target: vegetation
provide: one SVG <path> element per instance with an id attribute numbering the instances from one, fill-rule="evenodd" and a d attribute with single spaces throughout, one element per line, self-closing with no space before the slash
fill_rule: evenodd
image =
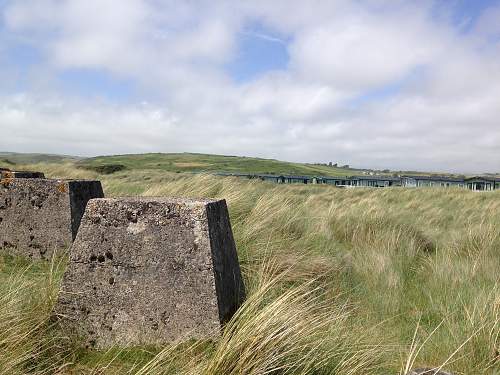
<path id="1" fill-rule="evenodd" d="M 123 165 L 119 164 L 105 164 L 103 165 L 90 165 L 81 167 L 81 168 L 89 170 L 94 171 L 101 174 L 111 174 L 116 172 L 125 170 L 127 168 Z"/>
<path id="2" fill-rule="evenodd" d="M 104 156 L 86 159 L 82 160 L 78 165 L 83 168 L 94 170 L 98 167 L 109 165 L 122 165 L 131 170 L 158 170 L 172 172 L 228 172 L 274 174 L 311 175 L 342 176 L 354 173 L 349 169 L 323 165 L 316 165 L 285 162 L 276 160 L 245 157 L 214 155 L 185 153 L 175 154 L 164 154 L 154 153 L 152 154 L 128 155 Z"/>
<path id="3" fill-rule="evenodd" d="M 248 300 L 227 326 L 221 338 L 213 342 L 181 343 L 163 348 L 116 348 L 105 353 L 78 349 L 51 324 L 50 311 L 56 295 L 65 260 L 55 260 L 50 264 L 35 264 L 4 256 L 0 264 L 0 374 L 36 373 L 106 374 L 404 374 L 409 368 L 419 366 L 442 367 L 457 374 L 500 374 L 500 192 L 476 193 L 462 189 L 338 189 L 329 186 L 283 185 L 239 179 L 165 172 L 162 168 L 146 170 L 120 159 L 112 163 L 127 165 L 125 170 L 102 176 L 92 171 L 76 168 L 71 164 L 41 164 L 24 168 L 41 170 L 51 177 L 100 178 L 109 197 L 126 195 L 219 197 L 227 199 L 234 233 L 248 292 Z"/>
<path id="4" fill-rule="evenodd" d="M 14 168 L 18 165 L 22 166 L 27 164 L 46 163 L 54 163 L 71 162 L 79 160 L 80 158 L 72 156 L 56 155 L 47 154 L 29 153 L 20 153 L 4 152 L 0 152 L 0 167 Z"/>

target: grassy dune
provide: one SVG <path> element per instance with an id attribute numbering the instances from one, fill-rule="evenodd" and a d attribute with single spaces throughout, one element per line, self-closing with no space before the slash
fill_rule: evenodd
<path id="1" fill-rule="evenodd" d="M 128 170 L 158 170 L 170 172 L 217 172 L 221 171 L 228 172 L 274 174 L 314 175 L 343 176 L 355 173 L 350 169 L 307 164 L 295 163 L 281 161 L 270 159 L 217 155 L 182 153 L 173 153 L 167 154 L 155 153 L 149 154 L 104 156 L 86 159 L 77 164 L 81 167 L 89 169 L 112 165 L 122 165 Z"/>
<path id="2" fill-rule="evenodd" d="M 48 264 L 28 264 L 25 260 L 2 257 L 0 263 L 0 374 L 38 373 L 144 374 L 403 374 L 412 366 L 441 366 L 457 374 L 500 374 L 500 192 L 476 193 L 460 189 L 336 189 L 332 187 L 306 185 L 294 186 L 201 175 L 187 175 L 155 170 L 134 169 L 103 176 L 69 165 L 41 164 L 34 167 L 52 177 L 101 178 L 108 197 L 121 195 L 219 197 L 227 199 L 235 237 L 249 295 L 246 302 L 216 342 L 189 342 L 162 348 L 117 348 L 105 353 L 86 351 L 77 348 L 51 324 L 50 309 L 57 295 L 58 283 L 64 268 L 64 259 Z"/>

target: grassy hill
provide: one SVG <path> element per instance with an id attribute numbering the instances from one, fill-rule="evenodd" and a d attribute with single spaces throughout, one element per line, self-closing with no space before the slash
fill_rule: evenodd
<path id="1" fill-rule="evenodd" d="M 216 155 L 185 153 L 176 153 L 168 154 L 156 153 L 146 154 L 103 156 L 85 159 L 76 164 L 80 167 L 94 170 L 98 170 L 108 166 L 122 166 L 128 170 L 158 170 L 170 172 L 233 172 L 267 174 L 317 175 L 334 176 L 343 176 L 356 173 L 349 169 L 317 165 L 294 163 L 268 159 L 245 157 Z"/>
<path id="2" fill-rule="evenodd" d="M 15 168 L 16 165 L 36 164 L 41 163 L 51 163 L 74 162 L 80 160 L 81 158 L 73 156 L 59 155 L 48 154 L 32 153 L 22 153 L 4 152 L 0 152 L 0 167 Z"/>
<path id="3" fill-rule="evenodd" d="M 0 167 L 15 169 L 26 168 L 37 169 L 36 165 L 41 163 L 58 164 L 74 164 L 78 168 L 85 169 L 96 172 L 102 175 L 124 170 L 131 171 L 137 170 L 142 171 L 152 171 L 152 173 L 167 172 L 184 173 L 194 173 L 205 172 L 209 173 L 224 172 L 284 175 L 324 176 L 347 176 L 360 174 L 364 171 L 371 171 L 379 175 L 407 174 L 414 175 L 430 175 L 437 174 L 423 171 L 404 171 L 376 170 L 353 168 L 335 167 L 319 164 L 295 163 L 270 159 L 247 157 L 189 153 L 156 153 L 101 156 L 89 158 L 62 155 L 40 154 L 33 153 L 29 154 L 5 152 L 0 152 Z M 438 174 L 452 177 L 458 175 L 449 173 L 440 173 Z M 492 176 L 500 177 L 500 174 L 488 174 Z"/>
<path id="4" fill-rule="evenodd" d="M 130 166 L 128 172 L 103 175 L 68 164 L 39 164 L 38 168 L 49 177 L 100 178 L 107 196 L 175 196 L 218 197 L 227 199 L 235 239 L 249 297 L 239 314 L 230 322 L 220 339 L 212 341 L 194 341 L 177 346 L 118 348 L 105 352 L 80 348 L 52 324 L 51 313 L 65 262 L 43 263 L 0 255 L 0 374 L 136 374 L 223 375 L 252 374 L 373 375 L 406 374 L 410 367 L 442 367 L 455 374 L 500 375 L 500 192 L 477 193 L 462 189 L 337 189 L 329 186 L 268 184 L 258 181 L 176 173 Z"/>

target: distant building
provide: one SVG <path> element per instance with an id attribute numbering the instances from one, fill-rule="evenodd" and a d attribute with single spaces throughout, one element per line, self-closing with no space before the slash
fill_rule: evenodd
<path id="1" fill-rule="evenodd" d="M 442 176 L 430 176 L 410 175 L 401 176 L 401 186 L 406 187 L 464 187 L 465 183 L 463 178 L 457 178 Z"/>
<path id="2" fill-rule="evenodd" d="M 401 184 L 400 178 L 388 176 L 378 176 L 374 175 L 368 176 L 365 175 L 361 176 L 350 176 L 351 186 L 362 187 L 385 187 L 400 186 Z"/>
<path id="3" fill-rule="evenodd" d="M 463 181 L 466 183 L 468 189 L 475 191 L 490 191 L 500 189 L 500 178 L 496 177 L 490 177 L 476 176 L 474 177 L 467 178 Z"/>
<path id="4" fill-rule="evenodd" d="M 289 176 L 280 176 L 284 178 L 283 179 L 284 183 L 298 183 L 305 184 L 312 183 L 312 181 L 313 177 L 305 176 L 295 176 L 291 175 Z"/>
<path id="5" fill-rule="evenodd" d="M 349 177 L 321 177 L 321 183 L 326 184 L 342 187 L 349 186 L 351 185 L 351 181 L 350 181 Z"/>
<path id="6" fill-rule="evenodd" d="M 268 181 L 276 183 L 283 183 L 282 178 L 282 176 L 273 175 L 269 175 L 267 174 L 265 175 L 256 175 L 256 177 L 263 181 Z"/>
<path id="7" fill-rule="evenodd" d="M 329 176 L 306 176 L 284 175 L 234 173 L 220 172 L 215 175 L 222 176 L 231 176 L 252 179 L 257 179 L 269 182 L 283 184 L 325 184 L 340 187 L 396 187 L 400 186 L 408 188 L 429 187 L 435 187 L 448 188 L 452 187 L 461 188 L 467 188 L 474 191 L 491 191 L 500 189 L 500 178 L 489 176 L 478 176 L 467 178 L 463 177 L 433 176 L 413 175 L 393 176 L 375 175 L 371 173 L 367 175 L 333 177 Z"/>

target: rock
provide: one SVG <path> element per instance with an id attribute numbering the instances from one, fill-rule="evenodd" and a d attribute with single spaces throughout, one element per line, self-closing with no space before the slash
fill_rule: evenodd
<path id="1" fill-rule="evenodd" d="M 450 373 L 443 371 L 444 370 L 436 371 L 438 368 L 418 368 L 411 371 L 406 375 L 454 375 Z"/>
<path id="2" fill-rule="evenodd" d="M 60 319 L 61 328 L 70 335 L 81 337 L 87 347 L 106 348 L 113 346 L 157 345 L 190 338 L 212 338 L 219 337 L 222 325 L 230 319 L 243 300 L 245 293 L 225 200 L 216 200 L 169 198 L 118 198 L 114 199 L 94 199 L 89 202 L 77 237 L 71 249 L 69 265 L 63 279 L 62 288 L 55 312 Z"/>
<path id="3" fill-rule="evenodd" d="M 9 253 L 36 259 L 49 259 L 55 251 L 68 248 L 76 236 L 83 213 L 89 199 L 103 196 L 103 191 L 99 181 L 85 181 L 51 180 L 40 178 L 5 178 L 0 181 L 0 249 Z"/>
<path id="4" fill-rule="evenodd" d="M 6 169 L 1 169 L 0 172 L 0 176 L 3 181 L 3 179 L 24 178 L 43 178 L 45 177 L 43 173 L 42 172 L 24 171 L 13 171 Z"/>

